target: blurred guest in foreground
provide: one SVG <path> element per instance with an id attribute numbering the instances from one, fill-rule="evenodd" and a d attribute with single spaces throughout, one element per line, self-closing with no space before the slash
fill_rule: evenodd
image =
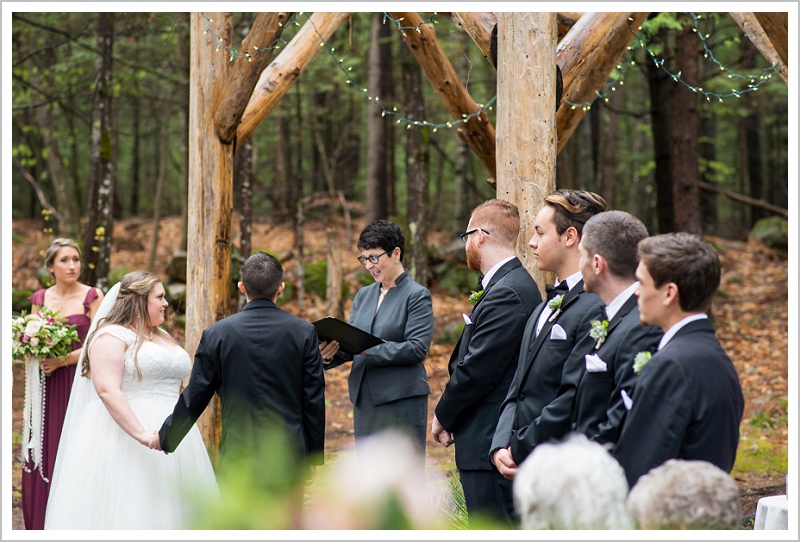
<path id="1" fill-rule="evenodd" d="M 632 521 L 625 505 L 628 488 L 622 468 L 602 445 L 588 440 L 583 434 L 573 433 L 562 442 L 541 444 L 522 462 L 514 479 L 514 499 L 523 529 L 632 529 Z"/>
<path id="2" fill-rule="evenodd" d="M 725 471 L 706 461 L 671 459 L 642 476 L 629 493 L 627 507 L 640 529 L 737 529 L 740 522 L 739 490 L 734 480 Z"/>

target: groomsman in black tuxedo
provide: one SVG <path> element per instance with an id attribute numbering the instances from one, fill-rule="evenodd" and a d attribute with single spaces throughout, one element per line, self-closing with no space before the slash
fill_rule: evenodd
<path id="1" fill-rule="evenodd" d="M 641 324 L 635 291 L 638 286 L 635 275 L 638 262 L 637 246 L 640 241 L 648 237 L 647 229 L 641 221 L 626 212 L 618 211 L 606 211 L 587 220 L 579 247 L 581 256 L 580 265 L 585 290 L 599 295 L 605 305 L 605 318 L 595 324 L 596 332 L 584 337 L 584 350 L 588 342 L 589 352 L 581 359 L 577 360 L 580 376 L 572 410 L 570 430 L 577 430 L 596 442 L 613 445 L 618 439 L 622 421 L 627 411 L 624 405 L 625 397 L 631 396 L 636 376 L 634 361 L 637 355 L 644 356 L 654 352 L 663 333 L 657 326 Z M 558 438 L 562 435 L 551 435 Z"/>
<path id="2" fill-rule="evenodd" d="M 506 395 L 515 370 L 524 326 L 533 309 L 542 300 L 539 291 L 532 277 L 516 256 L 516 246 L 520 228 L 519 212 L 516 206 L 506 201 L 496 199 L 485 202 L 473 210 L 466 232 L 460 235 L 465 244 L 468 268 L 482 273 L 482 293 L 469 316 L 464 315 L 465 326 L 451 356 L 448 369 L 450 377 L 436 408 L 431 430 L 434 440 L 445 446 L 455 443 L 455 460 L 459 473 L 471 524 L 477 515 L 507 521 L 510 527 L 513 508 L 511 482 L 500 476 L 489 461 L 489 444 L 499 417 L 500 406 Z"/>
<path id="3" fill-rule="evenodd" d="M 502 408 L 501 417 L 491 443 L 491 459 L 501 475 L 510 480 L 515 477 L 519 464 L 530 454 L 537 442 L 537 421 L 545 408 L 559 396 L 566 394 L 567 420 L 577 382 L 576 377 L 570 389 L 562 389 L 562 377 L 565 364 L 581 338 L 585 337 L 591 329 L 591 321 L 603 318 L 602 303 L 598 295 L 585 292 L 579 266 L 580 256 L 578 248 L 586 220 L 606 209 L 606 202 L 597 194 L 591 192 L 560 189 L 546 196 L 542 207 L 535 220 L 535 233 L 529 243 L 540 270 L 555 273 L 557 278 L 555 288 L 548 288 L 548 298 L 535 309 L 525 328 L 516 373 Z"/>
<path id="4" fill-rule="evenodd" d="M 730 473 L 734 465 L 739 439 L 739 430 L 744 408 L 744 398 L 736 370 L 731 360 L 721 347 L 707 314 L 720 283 L 720 260 L 714 248 L 697 235 L 685 233 L 670 233 L 645 239 L 639 243 L 639 262 L 636 274 L 640 284 L 636 292 L 642 323 L 656 325 L 665 331 L 658 349 L 642 368 L 631 398 L 626 401 L 628 409 L 614 454 L 624 468 L 630 486 L 651 469 L 672 458 L 707 461 Z"/>
<path id="5" fill-rule="evenodd" d="M 204 331 L 196 350 L 190 381 L 178 399 L 173 412 L 165 421 L 151 447 L 168 452 L 174 451 L 202 413 L 215 393 L 220 396 L 222 432 L 219 445 L 220 457 L 218 477 L 243 459 L 257 472 L 279 480 L 294 482 L 305 476 L 304 467 L 322 464 L 325 434 L 325 379 L 317 334 L 313 325 L 277 307 L 275 302 L 284 288 L 282 267 L 279 261 L 267 253 L 257 252 L 248 257 L 241 268 L 238 288 L 247 297 L 247 303 L 241 311 L 217 322 Z M 276 434 L 285 437 L 289 450 L 274 449 Z M 262 482 L 254 472 L 253 483 Z"/>

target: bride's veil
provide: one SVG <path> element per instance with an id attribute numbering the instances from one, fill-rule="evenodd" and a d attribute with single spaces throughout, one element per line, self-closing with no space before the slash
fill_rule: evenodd
<path id="1" fill-rule="evenodd" d="M 107 293 L 93 318 L 84 343 L 78 362 L 66 411 L 54 467 L 52 475 L 52 481 L 54 487 L 59 477 L 60 460 L 63 456 L 62 450 L 66 449 L 66 444 L 74 434 L 75 428 L 84 408 L 92 398 L 96 398 L 97 394 L 91 379 L 81 376 L 83 362 L 88 352 L 89 342 L 97 327 L 105 318 L 116 302 L 120 288 L 120 283 L 116 283 Z M 51 492 L 55 488 L 51 487 Z"/>

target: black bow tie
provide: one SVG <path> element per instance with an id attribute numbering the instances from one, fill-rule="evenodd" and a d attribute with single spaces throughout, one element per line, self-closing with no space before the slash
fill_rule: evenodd
<path id="1" fill-rule="evenodd" d="M 564 294 L 569 290 L 566 280 L 562 280 L 557 286 L 555 286 L 548 284 L 546 286 L 546 292 L 548 301 L 552 300 L 555 296 Z"/>

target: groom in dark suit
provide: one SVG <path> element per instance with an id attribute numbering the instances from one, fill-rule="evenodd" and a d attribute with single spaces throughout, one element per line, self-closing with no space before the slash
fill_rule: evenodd
<path id="1" fill-rule="evenodd" d="M 707 315 L 720 283 L 720 264 L 718 255 L 712 246 L 697 235 L 685 233 L 671 233 L 648 238 L 639 243 L 639 263 L 636 273 L 639 283 L 636 294 L 642 323 L 656 325 L 665 331 L 658 349 L 642 368 L 632 396 L 626 405 L 629 410 L 623 422 L 621 434 L 613 453 L 624 468 L 630 486 L 651 469 L 672 458 L 707 461 L 730 473 L 735 461 L 744 406 L 743 394 L 735 367 L 715 336 L 714 328 Z"/>
<path id="2" fill-rule="evenodd" d="M 228 463 L 243 457 L 253 463 L 266 465 L 274 471 L 268 474 L 281 478 L 301 477 L 305 461 L 311 465 L 322 464 L 325 432 L 324 375 L 317 334 L 313 325 L 277 307 L 275 302 L 284 287 L 282 265 L 268 253 L 260 252 L 251 255 L 241 267 L 239 289 L 247 297 L 247 303 L 241 311 L 214 324 L 205 330 L 197 347 L 190 381 L 179 398 L 172 414 L 165 421 L 151 447 L 173 452 L 217 392 L 221 402 L 221 426 L 219 474 L 223 474 Z M 281 453 L 273 449 L 276 435 L 286 443 L 289 449 Z M 284 462 L 287 458 L 299 460 L 295 470 Z"/>
<path id="3" fill-rule="evenodd" d="M 468 268 L 481 272 L 483 292 L 469 316 L 464 315 L 465 326 L 450 358 L 449 367 L 450 378 L 436 408 L 432 424 L 433 439 L 446 446 L 455 443 L 455 458 L 471 523 L 477 515 L 511 522 L 513 510 L 510 481 L 503 478 L 494 470 L 489 460 L 489 444 L 499 417 L 500 405 L 505 397 L 515 370 L 524 325 L 534 308 L 542 298 L 532 277 L 516 256 L 516 245 L 520 229 L 518 207 L 506 201 L 496 199 L 485 202 L 473 210 L 467 229 L 461 236 L 466 245 Z"/>
<path id="4" fill-rule="evenodd" d="M 597 295 L 584 292 L 583 283 L 579 267 L 580 256 L 578 248 L 584 225 L 589 218 L 606 209 L 606 202 L 596 193 L 562 189 L 545 196 L 545 203 L 535 219 L 535 234 L 529 243 L 540 270 L 556 273 L 557 281 L 550 297 L 536 308 L 526 325 L 516 371 L 502 410 L 490 447 L 491 459 L 501 475 L 512 481 L 519 466 L 541 439 L 537 439 L 537 423 L 546 408 L 563 394 L 562 408 L 565 404 L 568 418 L 577 381 L 576 377 L 570 380 L 570 387 L 562 390 L 562 374 L 567 360 L 572 354 L 579 340 L 589 334 L 592 319 L 603 319 L 602 303 Z"/>

